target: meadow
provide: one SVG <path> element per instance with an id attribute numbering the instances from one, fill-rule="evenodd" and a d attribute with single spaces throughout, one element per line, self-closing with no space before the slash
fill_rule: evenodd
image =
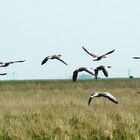
<path id="1" fill-rule="evenodd" d="M 16 81 L 0 81 L 0 140 L 140 140 L 140 93 L 136 93 L 140 90 L 140 79 L 101 79 L 99 80 L 77 80 L 75 83 L 71 80 L 50 80 Z M 88 106 L 88 100 L 91 93 L 97 91 L 107 91 L 114 95 L 119 102 L 119 104 L 115 104 L 108 100 L 102 97 L 93 99 L 90 106 Z"/>

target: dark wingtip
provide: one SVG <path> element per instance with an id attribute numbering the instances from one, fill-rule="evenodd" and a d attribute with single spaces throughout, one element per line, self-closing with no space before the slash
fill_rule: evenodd
<path id="1" fill-rule="evenodd" d="M 20 60 L 22 61 L 16 61 L 19 62 L 25 62 L 25 60 Z"/>
<path id="2" fill-rule="evenodd" d="M 118 101 L 114 101 L 115 104 L 119 104 L 119 102 Z"/>
<path id="3" fill-rule="evenodd" d="M 74 77 L 72 78 L 73 82 L 76 82 L 77 78 Z"/>
<path id="4" fill-rule="evenodd" d="M 73 73 L 73 74 L 72 78 L 74 82 L 77 80 L 78 72 L 76 69 Z"/>
<path id="5" fill-rule="evenodd" d="M 22 61 L 18 61 L 21 62 L 25 62 L 25 60 L 20 60 Z"/>
<path id="6" fill-rule="evenodd" d="M 92 99 L 91 97 L 90 97 L 88 101 L 88 102 L 89 107 Z"/>
<path id="7" fill-rule="evenodd" d="M 7 73 L 3 73 L 1 74 L 0 75 L 7 75 Z"/>
<path id="8" fill-rule="evenodd" d="M 42 65 L 46 63 L 46 59 L 44 59 L 41 64 Z"/>
<path id="9" fill-rule="evenodd" d="M 119 104 L 119 102 L 117 101 L 114 103 Z"/>
<path id="10" fill-rule="evenodd" d="M 42 61 L 41 65 L 45 64 L 43 63 Z"/>
<path id="11" fill-rule="evenodd" d="M 85 50 L 86 50 L 84 46 L 81 47 Z"/>

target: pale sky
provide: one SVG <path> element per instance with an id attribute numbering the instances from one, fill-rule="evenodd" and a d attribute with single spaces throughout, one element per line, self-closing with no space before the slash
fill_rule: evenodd
<path id="1" fill-rule="evenodd" d="M 128 77 L 128 69 L 132 71 L 129 73 L 135 77 L 140 77 L 140 60 L 131 59 L 134 56 L 140 56 L 140 0 L 67 0 L 0 0 L 0 57 L 1 55 L 0 61 L 26 60 L 23 64 L 13 64 L 6 68 L 0 68 L 0 73 L 8 72 L 7 76 L 1 76 L 0 79 L 41 79 L 69 78 L 75 69 L 82 66 L 90 67 L 94 68 L 100 65 L 110 65 L 113 67 L 107 71 L 109 71 L 109 78 L 116 77 Z M 111 54 L 106 58 L 98 62 L 93 62 L 91 57 L 83 51 L 82 46 L 83 46 L 94 53 L 98 54 L 102 54 L 108 51 L 115 49 L 115 52 Z M 67 66 L 56 60 L 51 60 L 41 67 L 42 60 L 47 56 L 53 54 L 62 54 L 62 58 L 69 64 Z M 99 77 L 104 77 L 101 73 Z"/>

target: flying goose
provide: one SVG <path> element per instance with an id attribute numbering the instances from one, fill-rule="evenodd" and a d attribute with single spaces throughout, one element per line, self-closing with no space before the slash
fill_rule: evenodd
<path id="1" fill-rule="evenodd" d="M 24 62 L 26 60 L 22 60 L 20 61 L 16 61 L 4 62 L 0 62 L 0 67 L 6 67 L 10 65 L 11 64 Z"/>
<path id="2" fill-rule="evenodd" d="M 102 66 L 98 66 L 95 70 L 94 68 L 95 74 L 95 78 L 97 81 L 98 73 L 100 70 L 101 70 L 106 77 L 108 77 L 108 73 L 107 68 L 111 68 L 111 66 L 101 65 Z"/>
<path id="3" fill-rule="evenodd" d="M 106 54 L 107 55 L 114 52 L 115 50 L 115 49 L 106 53 L 102 55 L 97 55 L 88 51 L 83 45 L 82 47 L 84 50 L 86 52 L 91 56 L 97 59 L 93 59 L 93 61 L 98 61 L 102 59 L 102 58 L 106 58 Z"/>
<path id="4" fill-rule="evenodd" d="M 133 57 L 133 59 L 140 59 L 140 57 Z"/>
<path id="5" fill-rule="evenodd" d="M 91 94 L 88 101 L 88 105 L 90 105 L 92 98 L 97 97 L 103 97 L 107 98 L 111 101 L 117 104 L 118 104 L 118 102 L 115 97 L 108 92 L 95 92 Z"/>
<path id="6" fill-rule="evenodd" d="M 50 60 L 53 59 L 51 60 L 56 59 L 60 61 L 66 65 L 69 65 L 61 59 L 62 55 L 58 54 L 60 55 L 54 55 L 48 56 L 42 61 L 41 65 L 45 64 L 50 58 Z"/>
<path id="7" fill-rule="evenodd" d="M 78 73 L 83 71 L 87 72 L 92 75 L 95 76 L 95 74 L 91 71 L 92 70 L 86 67 L 79 67 L 78 69 L 74 70 L 73 75 L 73 81 L 75 82 L 77 79 Z"/>

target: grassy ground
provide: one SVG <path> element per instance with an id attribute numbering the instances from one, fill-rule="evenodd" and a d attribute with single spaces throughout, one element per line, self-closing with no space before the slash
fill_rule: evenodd
<path id="1" fill-rule="evenodd" d="M 1 81 L 0 84 L 0 140 L 140 140 L 140 94 L 136 92 L 140 90 L 140 79 L 108 79 L 104 80 L 99 80 L 79 81 L 75 82 L 62 80 L 58 81 Z M 107 91 L 111 93 L 119 100 L 119 104 L 117 105 L 104 98 L 97 98 L 91 101 L 91 106 L 88 106 L 88 99 L 90 95 L 93 91 Z"/>

